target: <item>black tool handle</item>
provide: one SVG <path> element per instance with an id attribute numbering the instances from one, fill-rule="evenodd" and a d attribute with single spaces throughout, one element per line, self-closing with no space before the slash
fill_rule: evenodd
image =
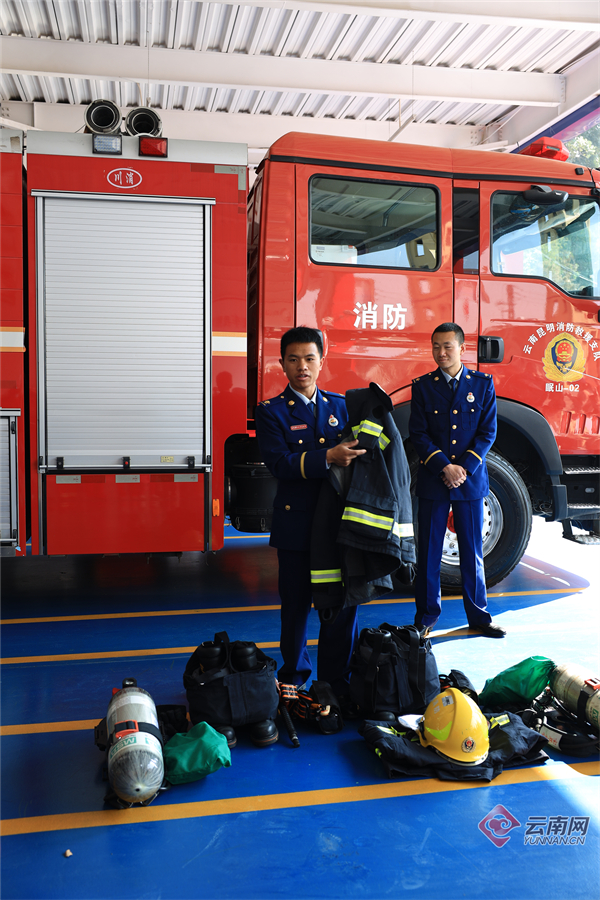
<path id="1" fill-rule="evenodd" d="M 294 747 L 295 748 L 300 748 L 300 743 L 289 712 L 284 702 L 281 699 L 279 706 L 280 711 L 288 733 Z"/>

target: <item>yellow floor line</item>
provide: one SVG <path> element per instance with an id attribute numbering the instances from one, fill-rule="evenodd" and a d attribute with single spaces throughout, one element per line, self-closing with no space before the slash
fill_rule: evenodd
<path id="1" fill-rule="evenodd" d="M 8 657 L 0 659 L 0 665 L 26 664 L 121 658 L 151 656 L 164 656 L 193 653 L 197 646 L 187 646 L 183 647 L 170 647 L 113 651 L 100 651 L 88 653 L 45 655 L 26 657 Z M 433 631 L 428 635 L 432 639 L 449 639 L 473 636 L 478 637 L 479 633 L 466 625 L 453 628 Z M 576 632 L 580 630 L 578 626 L 573 625 L 571 629 L 567 629 L 561 624 L 554 625 L 546 624 L 541 628 L 537 628 L 537 635 L 549 634 L 560 631 L 566 634 L 571 631 Z M 510 627 L 510 635 L 530 631 L 532 626 L 528 625 L 515 625 Z M 262 649 L 274 649 L 279 648 L 279 641 L 272 642 L 257 642 L 257 646 Z M 309 639 L 306 644 L 313 645 L 318 645 L 318 639 Z"/>
<path id="2" fill-rule="evenodd" d="M 257 611 L 280 611 L 280 605 L 269 604 L 237 607 L 222 607 L 199 609 L 167 610 L 100 614 L 4 619 L 0 620 L 1 625 L 33 624 L 75 621 L 108 620 L 131 618 L 143 618 L 177 616 L 246 612 Z M 488 598 L 495 598 L 563 594 L 565 589 L 546 590 L 487 593 Z M 415 603 L 415 597 L 403 598 L 391 597 L 370 601 L 367 606 Z M 462 595 L 444 595 L 441 602 L 462 599 Z M 571 593 L 583 592 L 586 588 L 572 588 Z"/>
<path id="3" fill-rule="evenodd" d="M 99 723 L 100 718 L 90 720 L 85 720 L 63 721 L 39 723 L 10 725 L 0 726 L 0 736 L 4 737 L 8 736 L 58 732 L 65 732 L 87 730 L 93 729 Z"/>
<path id="4" fill-rule="evenodd" d="M 426 779 L 404 782 L 387 782 L 380 784 L 289 793 L 230 798 L 186 803 L 133 808 L 128 810 L 109 810 L 30 817 L 2 820 L 2 836 L 20 835 L 70 829 L 99 827 L 112 825 L 135 824 L 244 813 L 386 799 L 428 794 L 445 793 L 491 787 L 498 787 L 535 782 L 565 781 L 598 774 L 600 764 L 593 762 L 571 766 L 559 763 L 525 769 L 517 769 L 504 772 L 490 784 L 486 782 L 447 782 L 436 779 Z"/>
<path id="5" fill-rule="evenodd" d="M 0 664 L 4 665 L 15 664 L 22 664 L 87 660 L 150 656 L 160 656 L 182 654 L 192 654 L 196 649 L 197 645 L 186 647 L 173 647 L 114 651 L 110 652 L 105 651 L 77 654 L 65 654 L 24 657 L 9 657 L 0 659 Z M 274 649 L 279 648 L 279 641 L 257 643 L 256 646 L 262 649 Z M 308 639 L 307 645 L 318 645 L 318 639 Z"/>

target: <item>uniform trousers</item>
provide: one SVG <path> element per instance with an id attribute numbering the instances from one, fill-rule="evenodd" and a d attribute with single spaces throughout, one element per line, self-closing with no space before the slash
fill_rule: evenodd
<path id="1" fill-rule="evenodd" d="M 281 601 L 281 630 L 280 647 L 284 662 L 278 673 L 279 682 L 301 685 L 311 676 L 312 666 L 306 643 L 307 639 L 308 619 L 311 610 L 312 592 L 310 573 L 310 552 L 278 549 L 279 571 L 279 593 Z M 349 690 L 349 677 L 351 656 L 358 636 L 357 608 L 353 606 L 342 610 L 331 625 L 322 624 L 320 628 L 317 659 L 318 679 L 328 682 L 337 696 L 347 695 Z"/>
<path id="2" fill-rule="evenodd" d="M 415 586 L 417 613 L 416 620 L 424 626 L 434 626 L 441 613 L 441 590 L 440 581 L 441 559 L 450 506 L 450 499 L 434 500 L 418 498 L 418 565 Z M 490 623 L 492 618 L 488 611 L 482 545 L 483 511 L 483 499 L 456 501 L 452 503 L 453 517 L 459 548 L 464 607 L 469 625 L 477 627 Z"/>

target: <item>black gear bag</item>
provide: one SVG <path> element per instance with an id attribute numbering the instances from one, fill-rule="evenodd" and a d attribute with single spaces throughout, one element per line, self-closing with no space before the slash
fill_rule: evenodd
<path id="1" fill-rule="evenodd" d="M 231 643 L 226 632 L 215 633 L 214 641 L 207 641 L 199 645 L 188 661 L 183 677 L 192 725 L 204 721 L 211 725 L 241 726 L 276 718 L 279 700 L 275 674 L 277 666 L 276 661 L 267 656 L 252 642 L 235 641 Z"/>
<path id="2" fill-rule="evenodd" d="M 440 682 L 436 663 L 429 639 L 423 637 L 415 625 L 393 626 L 383 622 L 378 629 L 363 629 L 352 657 L 350 683 L 350 696 L 367 718 L 377 719 L 378 715 L 385 712 L 394 714 L 423 713 L 428 704 L 440 691 Z"/>

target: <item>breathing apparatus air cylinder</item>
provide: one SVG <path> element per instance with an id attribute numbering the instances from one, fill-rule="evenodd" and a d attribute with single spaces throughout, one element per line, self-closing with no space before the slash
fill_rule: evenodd
<path id="1" fill-rule="evenodd" d="M 116 795 L 126 803 L 149 803 L 160 790 L 164 777 L 164 766 L 161 737 L 155 704 L 149 693 L 138 687 L 135 678 L 124 679 L 122 689 L 113 689 L 113 696 L 109 705 L 106 720 L 108 740 L 108 780 Z"/>
<path id="2" fill-rule="evenodd" d="M 597 734 L 600 730 L 600 680 L 582 667 L 575 664 L 564 664 L 556 667 L 550 677 L 550 687 L 553 694 L 562 706 L 576 715 L 578 719 L 589 723 Z"/>

